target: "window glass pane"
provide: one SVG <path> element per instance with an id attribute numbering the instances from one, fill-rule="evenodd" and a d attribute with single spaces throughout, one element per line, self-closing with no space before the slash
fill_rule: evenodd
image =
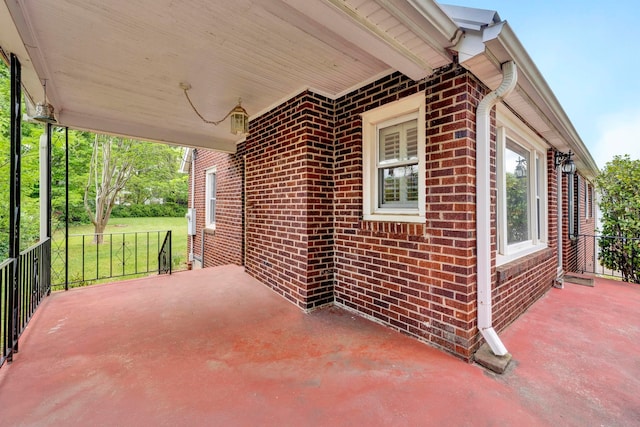
<path id="1" fill-rule="evenodd" d="M 379 179 L 382 184 L 380 198 L 380 207 L 393 207 L 418 208 L 418 165 L 408 165 L 397 167 L 383 168 L 379 170 Z"/>
<path id="2" fill-rule="evenodd" d="M 216 172 L 212 172 L 207 175 L 207 187 L 206 189 L 207 193 L 206 197 L 207 201 L 206 213 L 207 217 L 207 224 L 215 224 L 216 196 Z"/>
<path id="3" fill-rule="evenodd" d="M 515 145 L 508 145 L 505 152 L 506 209 L 507 231 L 507 244 L 512 244 L 526 241 L 531 239 L 530 235 L 529 200 L 529 155 L 527 151 Z"/>
<path id="4" fill-rule="evenodd" d="M 543 170 L 541 160 L 536 154 L 532 154 L 535 156 L 535 171 L 531 171 L 535 173 L 535 177 L 531 176 L 532 181 L 530 182 L 536 183 L 535 187 L 536 203 L 535 218 L 536 230 L 536 237 L 539 241 L 541 239 L 542 227 L 541 218 L 542 220 L 541 201 L 541 195 L 540 193 L 544 183 L 543 178 Z M 537 178 L 537 183 L 535 182 L 535 178 Z"/>
<path id="5" fill-rule="evenodd" d="M 211 224 L 215 223 L 215 216 L 216 200 L 214 199 L 210 199 L 209 202 L 209 221 L 207 221 Z"/>

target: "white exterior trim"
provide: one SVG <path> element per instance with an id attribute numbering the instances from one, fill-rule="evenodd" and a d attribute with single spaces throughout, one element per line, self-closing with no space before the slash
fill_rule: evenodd
<path id="1" fill-rule="evenodd" d="M 425 149 L 426 141 L 426 103 L 424 91 L 380 107 L 362 114 L 363 142 L 363 220 L 382 221 L 420 223 L 425 223 L 426 187 L 426 153 Z M 388 123 L 393 119 L 408 115 L 417 112 L 418 144 L 418 209 L 398 209 L 380 208 L 378 201 L 377 162 L 378 126 L 383 123 Z"/>

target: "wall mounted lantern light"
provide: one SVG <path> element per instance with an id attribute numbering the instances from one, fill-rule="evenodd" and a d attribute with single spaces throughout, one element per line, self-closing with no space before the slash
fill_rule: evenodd
<path id="1" fill-rule="evenodd" d="M 572 174 L 576 172 L 576 166 L 572 159 L 573 154 L 570 150 L 568 153 L 563 153 L 555 150 L 554 161 L 554 166 L 556 169 L 560 166 L 563 173 L 566 174 Z"/>
<path id="2" fill-rule="evenodd" d="M 33 118 L 35 120 L 46 123 L 55 123 L 57 122 L 54 115 L 54 107 L 47 102 L 46 93 L 46 78 L 43 83 L 44 93 L 44 102 L 37 103 L 35 107 L 35 114 Z"/>
<path id="3" fill-rule="evenodd" d="M 196 108 L 189 96 L 188 92 L 191 88 L 191 84 L 182 82 L 184 83 L 180 83 L 180 87 L 184 92 L 186 98 L 193 110 L 204 123 L 211 124 L 216 126 L 228 118 L 230 118 L 230 132 L 235 135 L 240 135 L 248 133 L 248 120 L 249 116 L 245 109 L 241 105 L 241 99 L 238 99 L 237 105 L 224 117 L 221 120 L 215 121 L 208 120 L 203 117 Z"/>
<path id="4" fill-rule="evenodd" d="M 527 176 L 526 165 L 526 159 L 523 158 L 519 158 L 515 169 L 515 174 L 516 178 L 524 178 Z"/>

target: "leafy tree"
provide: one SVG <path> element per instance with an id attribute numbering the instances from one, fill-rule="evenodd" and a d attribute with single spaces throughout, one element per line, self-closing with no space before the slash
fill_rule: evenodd
<path id="1" fill-rule="evenodd" d="M 88 168 L 93 138 L 93 133 L 74 130 L 69 130 L 69 212 L 66 212 L 65 199 L 65 128 L 55 127 L 52 136 L 52 218 L 54 229 L 62 228 L 67 214 L 70 223 L 78 223 L 89 224 L 89 219 L 84 209 L 84 186 L 87 180 Z"/>
<path id="2" fill-rule="evenodd" d="M 10 137 L 10 83 L 9 70 L 5 63 L 0 58 L 0 262 L 8 257 L 9 233 L 9 187 Z"/>
<path id="3" fill-rule="evenodd" d="M 39 138 L 43 131 L 43 125 L 31 123 L 23 123 L 21 131 L 22 142 L 21 147 L 21 190 L 20 199 L 21 203 L 20 244 L 21 251 L 39 240 Z M 10 71 L 6 64 L 0 60 L 0 262 L 8 257 L 9 233 L 10 153 Z"/>
<path id="4" fill-rule="evenodd" d="M 117 198 L 134 172 L 135 158 L 134 141 L 124 138 L 95 134 L 89 172 L 84 194 L 84 203 L 85 209 L 94 227 L 94 243 L 103 243 L 103 233 L 106 227 Z"/>
<path id="5" fill-rule="evenodd" d="M 130 198 L 134 204 L 141 204 L 154 197 L 166 199 L 186 199 L 187 187 L 186 177 L 177 177 L 180 158 L 180 150 L 166 145 L 111 136 L 95 135 L 93 144 L 89 170 L 84 188 L 84 208 L 95 230 L 94 242 L 101 243 L 103 233 L 119 196 Z M 174 196 L 175 191 L 185 194 L 182 196 Z"/>
<path id="6" fill-rule="evenodd" d="M 631 160 L 628 155 L 623 156 L 615 156 L 613 160 L 608 163 L 596 179 L 596 184 L 601 196 L 599 205 L 602 213 L 602 234 L 611 238 L 600 238 L 600 249 L 599 260 L 604 267 L 621 272 L 624 280 L 629 282 L 640 283 L 640 191 L 640 160 Z"/>
<path id="7" fill-rule="evenodd" d="M 169 146 L 169 145 L 140 142 L 138 148 L 146 155 L 144 164 L 136 165 L 135 172 L 127 182 L 125 193 L 122 198 L 128 203 L 141 205 L 153 199 L 162 199 L 166 201 L 174 202 L 182 194 L 186 195 L 188 191 L 187 175 L 177 173 L 181 158 L 181 148 Z"/>

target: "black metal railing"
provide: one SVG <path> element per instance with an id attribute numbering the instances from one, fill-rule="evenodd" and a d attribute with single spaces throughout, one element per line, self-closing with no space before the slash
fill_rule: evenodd
<path id="1" fill-rule="evenodd" d="M 13 349 L 14 339 L 14 325 L 15 321 L 14 317 L 13 286 L 13 272 L 16 271 L 14 264 L 18 262 L 16 258 L 5 260 L 0 266 L 0 356 L 0 366 L 2 365 Z"/>
<path id="2" fill-rule="evenodd" d="M 172 233 L 170 229 L 166 234 L 158 255 L 158 274 L 172 274 Z"/>
<path id="3" fill-rule="evenodd" d="M 87 284 L 113 278 L 161 272 L 161 266 L 156 262 L 159 258 L 170 231 L 157 231 L 90 234 L 70 234 L 68 241 L 68 263 L 64 263 L 66 258 L 57 253 L 53 256 L 52 264 L 54 289 L 62 289 L 74 284 Z M 64 245 L 57 243 L 56 252 L 64 251 Z M 167 263 L 172 264 L 170 248 Z M 169 236 L 169 246 L 171 241 Z"/>
<path id="4" fill-rule="evenodd" d="M 21 305 L 19 320 L 19 332 L 21 332 L 33 315 L 43 298 L 50 293 L 51 289 L 49 259 L 50 261 L 51 240 L 47 239 L 20 253 L 19 269 Z"/>
<path id="5" fill-rule="evenodd" d="M 0 366 L 7 360 L 11 360 L 13 353 L 18 351 L 18 339 L 22 333 L 43 299 L 50 291 L 50 263 L 51 239 L 46 239 L 20 253 L 18 259 L 9 259 L 0 264 Z"/>
<path id="6" fill-rule="evenodd" d="M 578 273 L 589 273 L 618 278 L 631 283 L 640 283 L 640 238 L 580 234 L 576 236 L 575 243 L 574 260 L 570 258 L 569 263 Z"/>

